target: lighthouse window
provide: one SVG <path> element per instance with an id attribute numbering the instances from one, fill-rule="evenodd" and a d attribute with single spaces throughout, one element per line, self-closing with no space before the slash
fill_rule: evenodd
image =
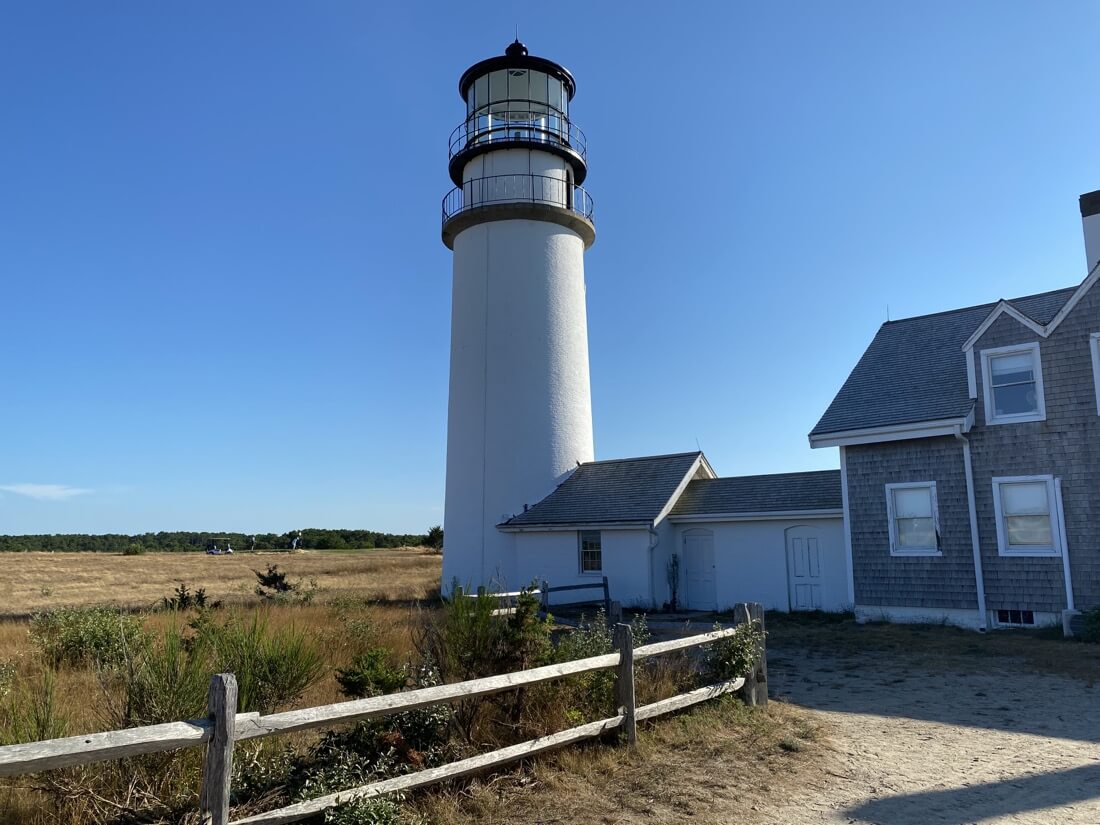
<path id="1" fill-rule="evenodd" d="M 560 80 L 553 77 L 548 77 L 548 102 L 551 107 L 557 109 L 563 113 L 567 112 L 566 108 L 563 104 L 562 85 Z"/>
<path id="2" fill-rule="evenodd" d="M 601 533 L 597 531 L 581 531 L 579 535 L 580 573 L 602 573 L 602 552 Z"/>
<path id="3" fill-rule="evenodd" d="M 530 98 L 530 88 L 528 71 L 523 69 L 512 69 L 508 71 L 508 97 L 512 100 L 522 101 Z"/>
<path id="4" fill-rule="evenodd" d="M 507 72 L 503 70 L 494 71 L 489 74 L 489 95 L 488 100 L 493 102 L 507 100 Z"/>
<path id="5" fill-rule="evenodd" d="M 543 104 L 547 104 L 547 76 L 545 73 L 532 71 L 530 74 L 530 97 L 532 101 Z"/>

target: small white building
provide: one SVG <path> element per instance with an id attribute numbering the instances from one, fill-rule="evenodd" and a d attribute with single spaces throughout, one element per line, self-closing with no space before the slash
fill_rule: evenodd
<path id="1" fill-rule="evenodd" d="M 672 606 L 674 581 L 677 609 L 723 610 L 739 602 L 756 601 L 773 610 L 839 610 L 846 609 L 848 572 L 844 541 L 839 470 L 719 479 L 701 452 L 668 455 L 583 463 L 551 495 L 495 528 L 514 537 L 514 574 L 501 584 L 511 588 L 545 580 L 552 586 L 588 583 L 607 575 L 611 598 L 626 605 L 652 609 Z"/>

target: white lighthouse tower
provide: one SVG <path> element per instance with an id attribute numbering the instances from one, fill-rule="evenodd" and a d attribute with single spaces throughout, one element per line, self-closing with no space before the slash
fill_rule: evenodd
<path id="1" fill-rule="evenodd" d="M 580 186 L 587 173 L 585 137 L 569 118 L 576 81 L 562 65 L 533 55 L 517 40 L 500 56 L 481 61 L 462 74 L 458 88 L 466 107 L 466 119 L 451 133 L 448 170 L 456 186 L 443 200 L 442 240 L 453 252 L 453 290 L 443 573 L 444 592 L 456 581 L 461 585 L 504 584 L 517 587 L 513 537 L 495 526 L 548 495 L 580 463 L 594 459 L 583 257 L 595 238 L 590 197 Z"/>

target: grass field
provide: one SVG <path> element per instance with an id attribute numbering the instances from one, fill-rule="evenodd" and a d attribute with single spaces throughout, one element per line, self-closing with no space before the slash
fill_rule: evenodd
<path id="1" fill-rule="evenodd" d="M 104 604 L 137 609 L 152 607 L 183 582 L 192 590 L 205 587 L 208 597 L 234 603 L 251 600 L 256 583 L 255 570 L 264 570 L 268 564 L 276 564 L 293 579 L 315 580 L 322 601 L 341 595 L 398 601 L 426 598 L 439 588 L 441 557 L 421 548 L 377 549 L 348 552 L 306 551 L 302 552 L 240 553 L 230 556 L 214 556 L 198 553 L 152 553 L 136 556 L 89 553 L 0 553 L 0 615 L 17 616 L 52 607 Z"/>

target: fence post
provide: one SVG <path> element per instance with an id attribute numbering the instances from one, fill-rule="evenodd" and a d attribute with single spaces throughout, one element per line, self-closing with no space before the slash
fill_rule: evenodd
<path id="1" fill-rule="evenodd" d="M 633 641 L 631 626 L 620 623 L 615 625 L 614 640 L 620 656 L 616 681 L 616 701 L 620 712 L 624 716 L 623 727 L 628 743 L 632 746 L 636 744 L 637 735 L 636 731 Z"/>
<path id="2" fill-rule="evenodd" d="M 609 593 L 608 578 L 607 576 L 602 576 L 602 583 L 604 603 L 605 617 L 609 617 L 611 613 L 611 606 Z"/>
<path id="3" fill-rule="evenodd" d="M 540 587 L 541 605 L 543 613 L 549 613 L 549 585 L 546 580 L 542 580 Z"/>
<path id="4" fill-rule="evenodd" d="M 766 641 L 762 640 L 760 655 L 745 677 L 745 684 L 741 691 L 741 695 L 746 704 L 753 706 L 766 706 L 768 702 L 768 691 L 766 669 Z M 762 606 L 758 603 L 740 603 L 737 607 L 736 614 L 738 619 L 737 624 L 744 624 L 751 626 L 754 622 L 758 622 L 762 634 L 764 630 L 764 615 Z"/>
<path id="5" fill-rule="evenodd" d="M 200 796 L 200 822 L 204 825 L 229 825 L 230 797 L 238 687 L 233 674 L 217 674 L 211 678 L 208 694 L 208 714 L 213 724 L 212 736 L 205 751 Z"/>

